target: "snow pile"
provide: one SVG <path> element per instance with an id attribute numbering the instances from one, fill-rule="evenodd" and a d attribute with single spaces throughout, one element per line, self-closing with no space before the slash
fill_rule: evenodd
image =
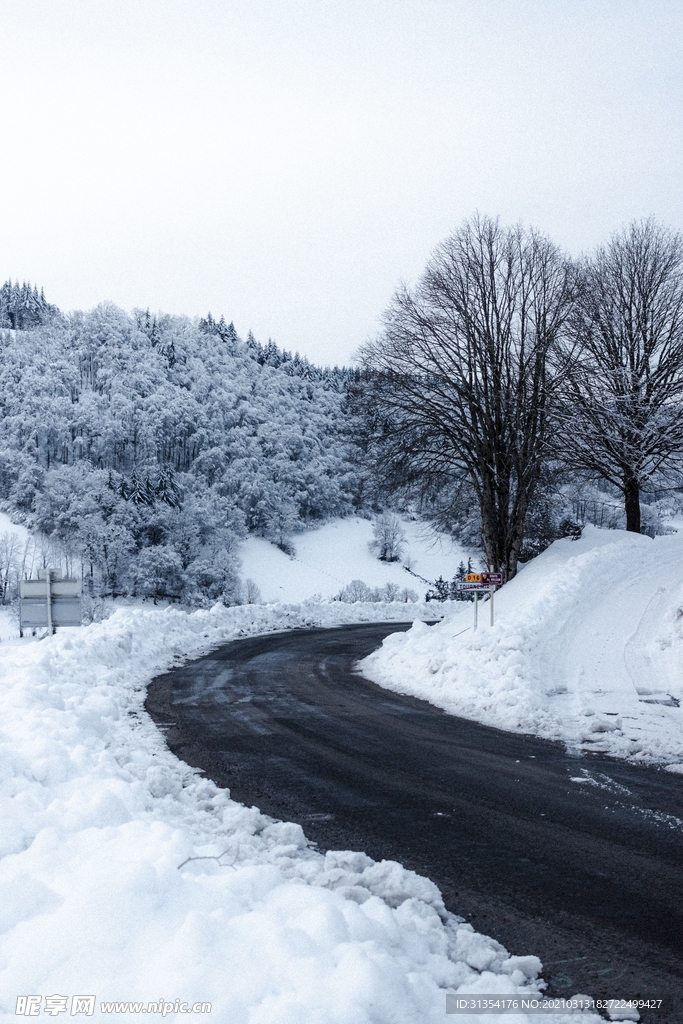
<path id="1" fill-rule="evenodd" d="M 433 530 L 428 524 L 401 519 L 401 526 L 406 539 L 401 562 L 382 562 L 371 550 L 373 523 L 366 519 L 351 517 L 332 521 L 319 528 L 293 535 L 294 557 L 289 556 L 268 541 L 252 536 L 240 545 L 239 552 L 243 577 L 254 580 L 265 600 L 304 601 L 316 593 L 326 597 L 334 597 L 354 579 L 360 579 L 372 588 L 392 583 L 399 587 L 413 589 L 422 599 L 428 587 L 424 582 L 405 570 L 404 563 L 425 580 L 434 581 L 439 575 L 452 580 L 461 561 L 467 563 L 468 552 L 452 539 Z"/>
<path id="2" fill-rule="evenodd" d="M 364 675 L 387 688 L 421 697 L 452 713 L 497 727 L 563 741 L 570 747 L 667 764 L 679 771 L 683 760 L 683 640 L 683 534 L 654 538 L 587 527 L 580 541 L 558 540 L 495 596 L 495 626 L 489 627 L 489 604 L 480 604 L 479 629 L 472 630 L 472 605 L 460 606 L 432 629 L 417 621 L 407 634 L 393 634 L 384 641 L 383 647 L 362 662 Z"/>
<path id="3" fill-rule="evenodd" d="M 363 619 L 389 609 L 328 606 L 298 609 L 247 607 L 185 613 L 176 609 L 121 609 L 106 621 L 37 641 L 16 642 L 0 646 L 0 798 L 3 827 L 0 837 L 0 1013 L 13 1016 L 18 996 L 95 994 L 98 1020 L 102 1001 L 210 1002 L 213 1019 L 231 1024 L 442 1021 L 447 991 L 511 994 L 536 991 L 537 957 L 509 957 L 503 947 L 445 912 L 435 885 L 392 862 L 375 863 L 361 853 L 319 853 L 309 847 L 299 825 L 277 822 L 239 804 L 173 756 L 143 709 L 145 685 L 153 676 L 223 640 L 287 626 L 326 622 L 334 615 Z"/>

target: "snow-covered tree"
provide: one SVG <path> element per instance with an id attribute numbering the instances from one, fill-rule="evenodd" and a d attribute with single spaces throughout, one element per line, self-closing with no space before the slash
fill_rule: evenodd
<path id="1" fill-rule="evenodd" d="M 497 220 L 476 216 L 437 248 L 416 288 L 401 287 L 384 317 L 384 332 L 361 352 L 366 371 L 355 392 L 371 423 L 376 464 L 389 483 L 413 481 L 420 490 L 467 478 L 476 495 L 480 511 L 483 543 L 489 568 L 514 577 L 523 542 L 526 517 L 548 447 L 548 411 L 559 382 L 548 355 L 563 333 L 572 307 L 574 283 L 573 269 L 554 245 L 536 231 L 502 227 Z"/>
<path id="2" fill-rule="evenodd" d="M 178 553 L 166 544 L 144 548 L 135 558 L 132 573 L 136 591 L 141 595 L 153 597 L 155 605 L 160 597 L 180 598 L 185 580 L 181 559 Z"/>
<path id="3" fill-rule="evenodd" d="M 683 238 L 651 220 L 635 222 L 619 233 L 583 264 L 566 393 L 558 428 L 569 465 L 609 482 L 623 497 L 627 530 L 641 532 L 640 491 L 667 468 L 679 467 L 683 450 Z"/>
<path id="4" fill-rule="evenodd" d="M 16 594 L 16 582 L 18 575 L 21 545 L 18 535 L 15 531 L 4 531 L 0 536 L 0 604 L 9 603 Z"/>
<path id="5" fill-rule="evenodd" d="M 393 513 L 385 512 L 375 520 L 373 527 L 373 538 L 372 547 L 380 560 L 390 562 L 399 561 L 405 548 L 406 539 L 399 517 Z"/>
<path id="6" fill-rule="evenodd" d="M 25 282 L 21 285 L 17 282 L 13 284 L 9 279 L 0 289 L 0 327 L 18 330 L 29 330 L 47 322 L 59 314 L 58 308 L 46 302 L 42 288 L 39 294 L 37 287 Z"/>
<path id="7" fill-rule="evenodd" d="M 388 581 L 381 589 L 381 600 L 388 602 L 393 602 L 399 599 L 400 592 L 401 588 L 396 584 Z"/>

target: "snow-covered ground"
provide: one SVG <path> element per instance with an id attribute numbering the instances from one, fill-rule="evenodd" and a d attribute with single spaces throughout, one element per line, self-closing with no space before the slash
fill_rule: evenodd
<path id="1" fill-rule="evenodd" d="M 24 544 L 31 536 L 28 530 L 22 525 L 14 523 L 6 513 L 0 511 L 0 536 L 6 533 L 15 535 Z"/>
<path id="2" fill-rule="evenodd" d="M 454 605 L 444 621 L 431 629 L 418 621 L 408 633 L 389 636 L 381 649 L 362 662 L 364 675 L 388 688 L 421 697 L 452 713 L 497 727 L 564 741 L 569 747 L 664 764 L 674 771 L 683 771 L 683 674 L 683 532 L 655 538 L 587 527 L 580 541 L 560 540 L 528 565 L 495 596 L 495 625 L 490 628 L 488 604 L 480 604 L 479 629 L 472 631 L 472 605 Z"/>
<path id="3" fill-rule="evenodd" d="M 5 642 L 0 647 L 0 1013 L 13 1017 L 18 997 L 37 996 L 43 1014 L 49 1005 L 73 1008 L 73 996 L 96 996 L 94 1019 L 112 1018 L 100 1006 L 107 1001 L 154 1003 L 174 1017 L 176 1003 L 211 1003 L 211 1019 L 226 1024 L 397 1024 L 444 1019 L 447 991 L 512 994 L 536 991 L 537 957 L 509 957 L 501 945 L 445 912 L 438 889 L 431 882 L 391 862 L 375 863 L 359 852 L 320 853 L 308 845 L 299 825 L 274 821 L 240 804 L 174 757 L 143 709 L 145 686 L 154 675 L 227 639 L 295 626 L 398 617 L 426 610 L 415 605 L 314 605 L 297 607 L 244 607 L 187 613 L 177 609 L 121 608 L 106 621 L 43 639 Z M 488 1014 L 490 1024 L 510 1019 Z"/>
<path id="4" fill-rule="evenodd" d="M 250 536 L 240 547 L 239 554 L 242 565 L 242 575 L 255 581 L 265 601 L 304 602 L 316 593 L 326 598 L 334 596 L 354 579 L 360 579 L 371 587 L 380 587 L 387 583 L 394 583 L 401 588 L 414 589 L 422 600 L 428 587 L 404 569 L 402 564 L 407 564 L 418 575 L 432 582 L 442 574 L 445 580 L 452 579 L 461 560 L 467 562 L 468 552 L 448 537 L 435 531 L 426 524 L 402 519 L 402 526 L 407 540 L 401 563 L 382 563 L 370 549 L 373 536 L 373 523 L 366 519 L 351 517 L 332 521 L 317 529 L 293 535 L 295 554 L 292 558 L 266 540 Z"/>

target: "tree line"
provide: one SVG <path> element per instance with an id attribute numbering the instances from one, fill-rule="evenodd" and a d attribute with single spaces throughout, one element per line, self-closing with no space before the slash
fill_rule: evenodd
<path id="1" fill-rule="evenodd" d="M 543 516 L 543 501 L 562 472 L 604 484 L 622 497 L 627 531 L 641 532 L 641 490 L 654 484 L 679 487 L 683 438 L 683 239 L 652 219 L 631 224 L 590 255 L 575 262 L 538 230 L 504 226 L 496 219 L 477 215 L 437 247 L 416 287 L 400 286 L 384 316 L 382 333 L 361 350 L 363 372 L 354 386 L 354 406 L 363 426 L 366 452 L 388 493 L 409 495 L 436 518 L 448 523 L 450 508 L 460 517 L 477 513 L 488 568 L 514 577 L 531 520 Z"/>

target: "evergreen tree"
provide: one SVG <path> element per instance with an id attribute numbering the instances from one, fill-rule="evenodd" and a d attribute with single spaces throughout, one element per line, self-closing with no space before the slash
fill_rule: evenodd
<path id="1" fill-rule="evenodd" d="M 440 575 L 430 590 L 426 593 L 425 598 L 427 602 L 435 600 L 442 602 L 448 600 L 450 593 L 449 583 Z"/>
<path id="2" fill-rule="evenodd" d="M 0 289 L 0 327 L 18 330 L 30 330 L 51 321 L 59 312 L 56 306 L 51 305 L 45 300 L 44 291 L 38 292 L 37 286 L 31 287 L 30 283 L 25 282 L 20 286 L 18 282 L 13 285 L 10 278 Z"/>

